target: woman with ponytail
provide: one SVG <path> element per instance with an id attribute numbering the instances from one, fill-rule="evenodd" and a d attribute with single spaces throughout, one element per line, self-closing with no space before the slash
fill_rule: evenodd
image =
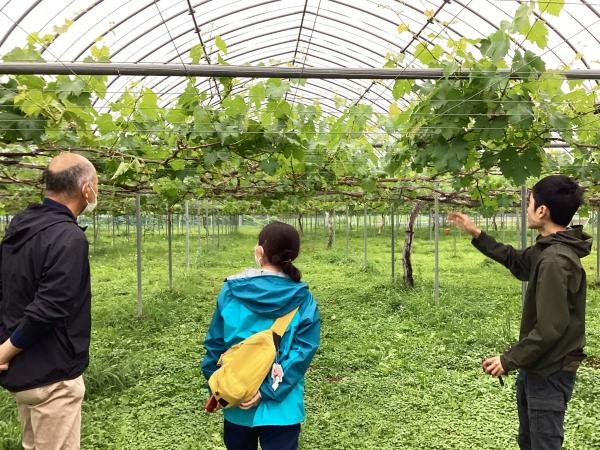
<path id="1" fill-rule="evenodd" d="M 319 345 L 320 335 L 320 317 L 318 307 L 306 283 L 301 281 L 301 273 L 293 263 L 300 251 L 300 238 L 297 231 L 291 226 L 280 222 L 272 222 L 260 231 L 254 253 L 258 269 L 248 269 L 241 273 L 227 278 L 218 298 L 216 308 L 204 344 L 206 352 L 202 365 L 203 374 L 208 379 L 217 368 L 216 364 L 221 354 L 229 348 L 256 333 L 270 328 L 276 319 L 298 308 L 281 341 L 276 363 L 256 394 L 237 407 L 224 410 L 224 440 L 228 450 L 257 450 L 259 441 L 263 450 L 297 450 L 301 424 L 304 420 L 304 376 Z"/>

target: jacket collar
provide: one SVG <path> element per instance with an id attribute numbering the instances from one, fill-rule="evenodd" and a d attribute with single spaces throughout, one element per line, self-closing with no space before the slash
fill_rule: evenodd
<path id="1" fill-rule="evenodd" d="M 68 207 L 63 204 L 51 199 L 46 197 L 43 201 L 43 205 L 47 206 L 66 212 L 76 221 L 76 218 Z"/>

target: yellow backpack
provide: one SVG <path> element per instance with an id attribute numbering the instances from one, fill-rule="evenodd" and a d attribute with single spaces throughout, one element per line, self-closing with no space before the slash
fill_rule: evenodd
<path id="1" fill-rule="evenodd" d="M 285 315 L 277 319 L 269 329 L 256 333 L 230 348 L 221 355 L 217 364 L 218 368 L 211 376 L 208 381 L 209 386 L 213 394 L 209 402 L 216 400 L 223 408 L 229 408 L 237 406 L 241 403 L 254 397 L 271 370 L 279 350 L 281 339 L 298 309 L 296 308 Z"/>

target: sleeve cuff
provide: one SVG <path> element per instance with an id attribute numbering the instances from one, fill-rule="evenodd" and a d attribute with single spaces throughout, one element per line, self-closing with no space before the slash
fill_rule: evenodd
<path id="1" fill-rule="evenodd" d="M 485 239 L 486 233 L 482 230 L 479 235 L 478 237 L 473 237 L 471 241 L 472 244 L 476 246 L 477 246 L 477 244 L 481 242 Z"/>
<path id="2" fill-rule="evenodd" d="M 40 338 L 43 335 L 49 330 L 50 326 L 51 325 L 40 322 L 34 321 L 29 317 L 25 316 L 18 326 L 10 336 L 10 340 L 13 345 L 21 350 L 26 349 L 34 345 Z"/>
<path id="3" fill-rule="evenodd" d="M 13 346 L 20 349 L 24 349 L 30 346 L 31 344 L 24 339 L 19 326 L 11 335 L 10 337 L 10 341 Z"/>
<path id="4" fill-rule="evenodd" d="M 476 247 L 479 251 L 484 252 L 492 246 L 496 244 L 495 239 L 483 231 L 481 231 L 480 235 L 476 238 L 472 238 L 471 243 L 474 247 Z"/>
<path id="5" fill-rule="evenodd" d="M 267 379 L 261 386 L 259 390 L 259 394 L 260 393 L 262 398 L 264 399 L 277 400 L 274 396 L 273 392 L 269 386 L 268 385 L 268 376 Z"/>
<path id="6" fill-rule="evenodd" d="M 500 360 L 502 365 L 502 367 L 506 373 L 516 370 L 518 367 L 513 363 L 509 360 L 511 359 L 506 356 L 506 352 L 500 356 Z"/>

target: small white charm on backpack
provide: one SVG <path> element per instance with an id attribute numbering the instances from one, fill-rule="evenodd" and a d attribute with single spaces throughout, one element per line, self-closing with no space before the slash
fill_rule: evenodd
<path id="1" fill-rule="evenodd" d="M 284 373 L 283 369 L 281 365 L 277 363 L 274 363 L 272 369 L 271 373 L 271 377 L 273 381 L 272 388 L 275 392 L 277 390 L 279 386 L 283 379 Z"/>

